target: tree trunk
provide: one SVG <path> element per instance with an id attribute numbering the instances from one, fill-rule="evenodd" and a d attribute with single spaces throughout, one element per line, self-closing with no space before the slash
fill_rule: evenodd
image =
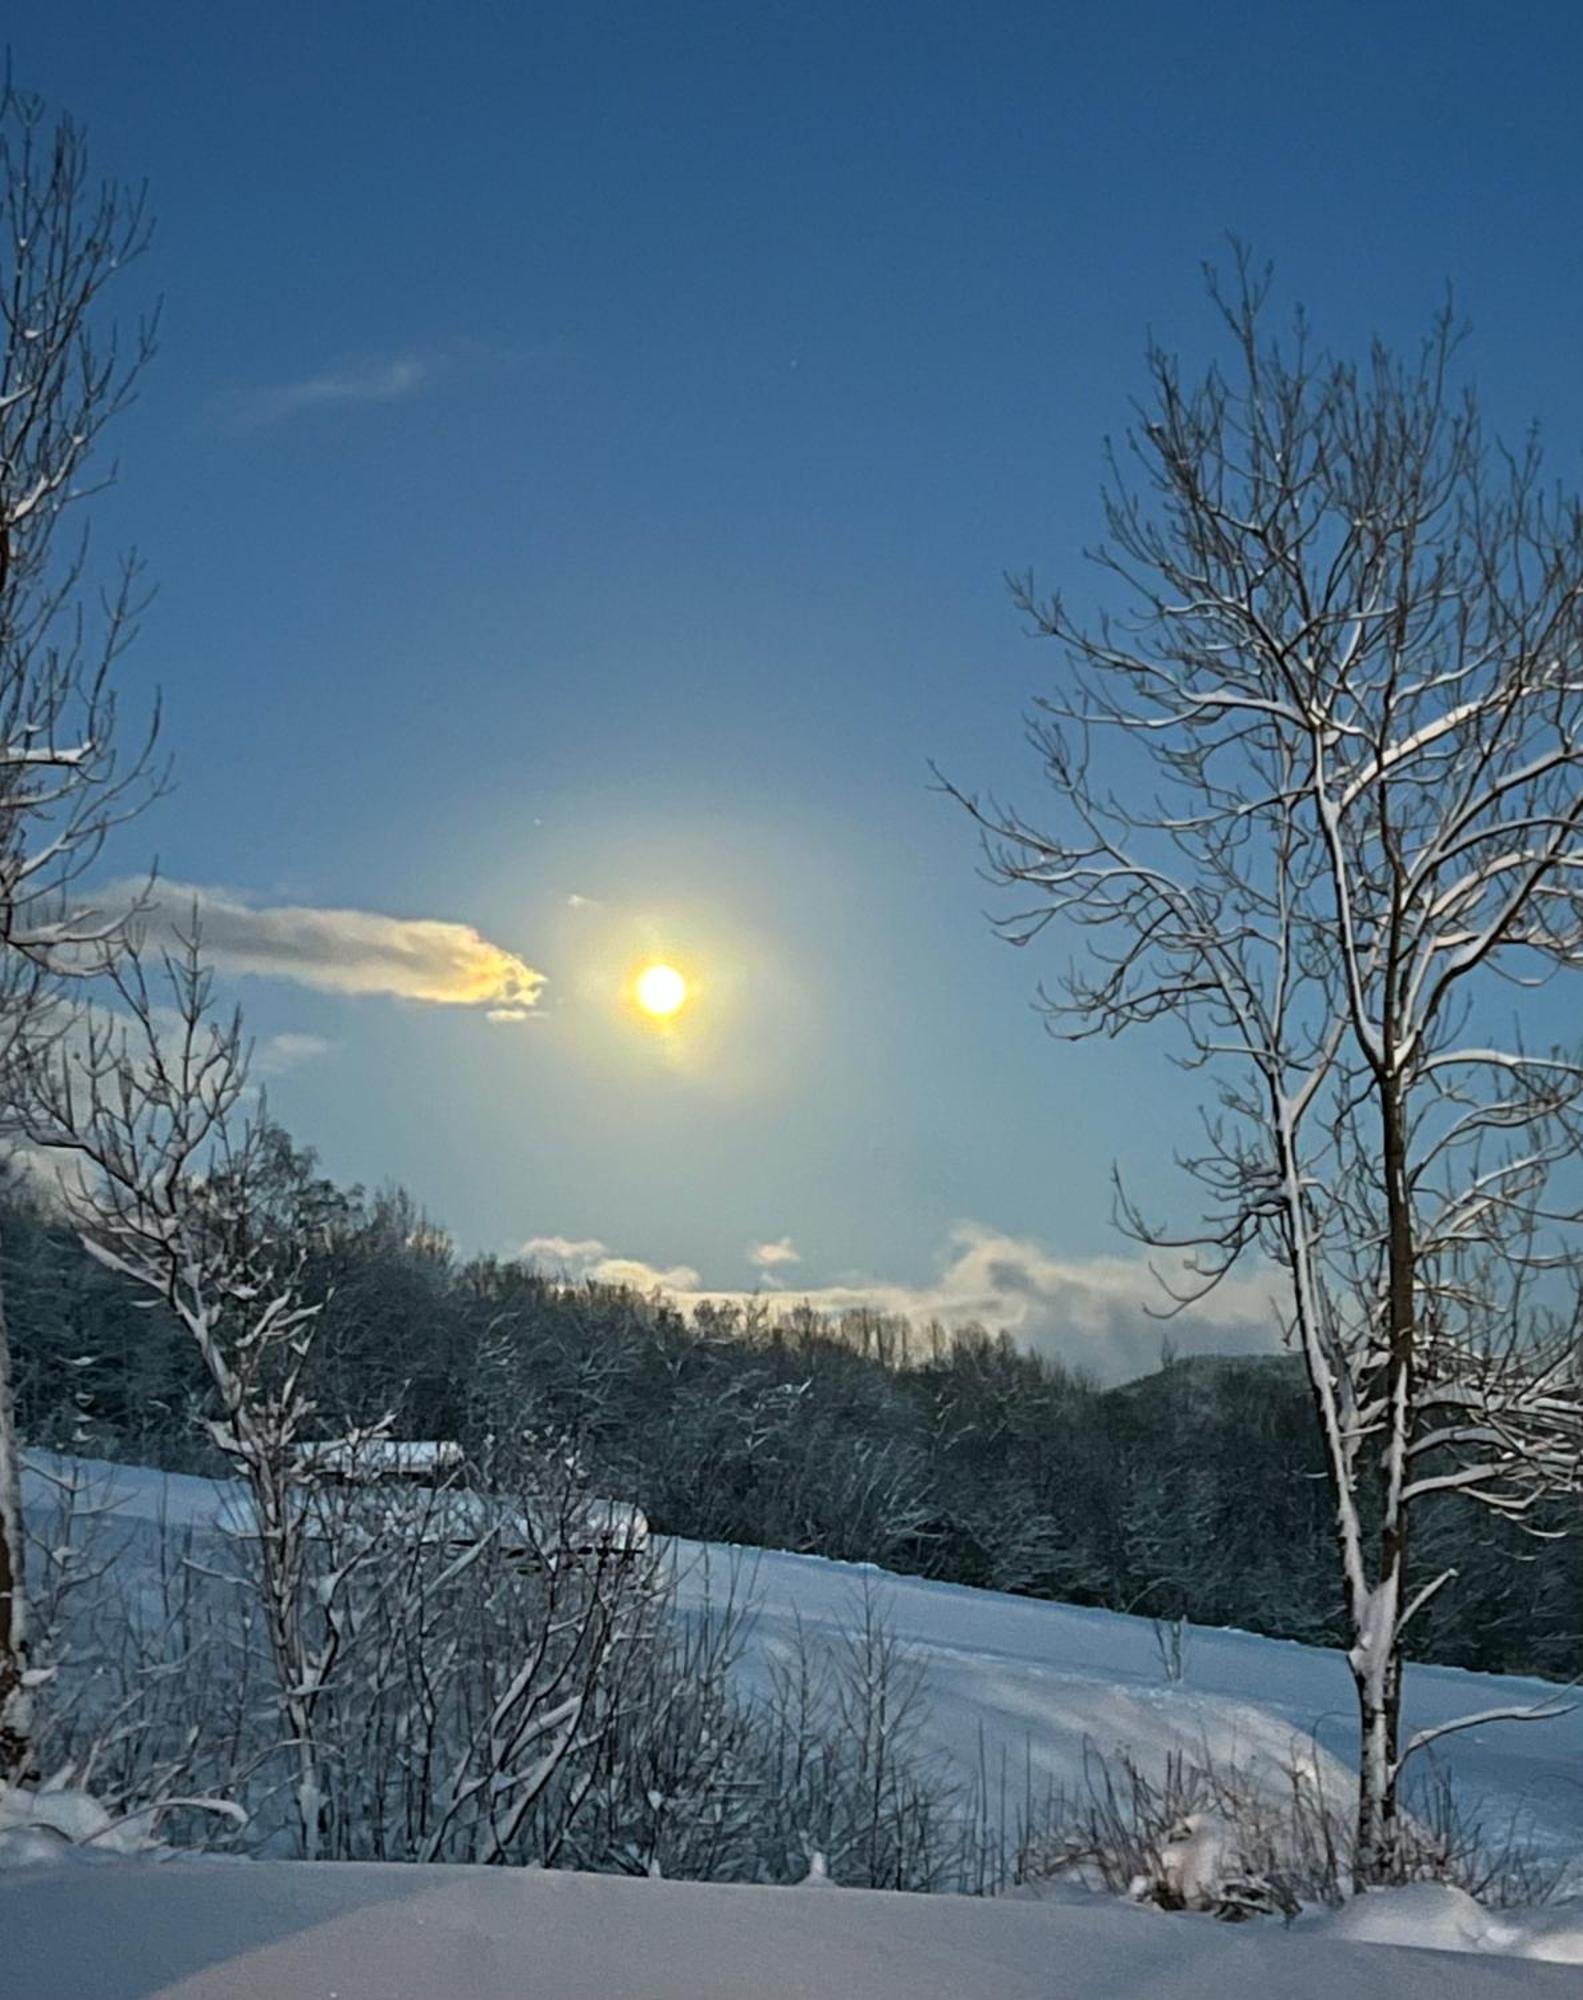
<path id="1" fill-rule="evenodd" d="M 1402 1865 L 1398 1787 L 1402 1669 L 1401 1622 L 1407 1583 L 1410 1520 L 1404 1499 L 1414 1393 L 1416 1318 L 1414 1236 L 1407 1163 L 1406 1122 L 1396 1078 L 1389 1073 L 1381 1079 L 1382 1175 L 1386 1202 L 1387 1254 L 1385 1429 L 1380 1475 L 1382 1505 L 1377 1578 L 1367 1600 L 1350 1659 L 1360 1699 L 1361 1751 L 1356 1877 L 1360 1886 L 1401 1880 Z"/>
<path id="2" fill-rule="evenodd" d="M 1383 1583 L 1373 1592 L 1364 1627 L 1349 1657 L 1359 1701 L 1360 1721 L 1359 1794 L 1353 1874 L 1356 1890 L 1400 1879 L 1401 1863 L 1398 1772 L 1401 1666 L 1397 1636 L 1400 1598 L 1397 1586 Z"/>
<path id="3" fill-rule="evenodd" d="M 27 1679 L 29 1651 L 20 1459 L 8 1329 L 5 1316 L 3 1282 L 0 1278 L 0 1785 L 14 1782 L 28 1773 L 31 1759 L 31 1697 Z"/>
<path id="4" fill-rule="evenodd" d="M 298 1774 L 294 1792 L 303 1860 L 320 1860 L 323 1850 L 327 1801 L 320 1768 L 314 1709 L 320 1681 L 314 1672 L 302 1624 L 303 1553 L 301 1546 L 302 1525 L 285 1462 L 286 1446 L 267 1445 L 252 1436 L 244 1460 L 259 1539 L 260 1578 L 269 1642 L 280 1687 L 279 1700 Z"/>

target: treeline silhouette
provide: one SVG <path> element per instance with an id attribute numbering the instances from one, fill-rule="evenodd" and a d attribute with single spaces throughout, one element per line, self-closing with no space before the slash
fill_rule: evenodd
<path id="1" fill-rule="evenodd" d="M 777 1295 L 743 1307 L 702 1306 L 688 1315 L 662 1300 L 492 1257 L 465 1259 L 404 1191 L 338 1187 L 277 1132 L 267 1193 L 272 1228 L 305 1259 L 309 1294 L 325 1299 L 309 1373 L 323 1431 L 395 1412 L 400 1435 L 456 1438 L 471 1448 L 513 1429 L 572 1456 L 600 1489 L 638 1500 L 662 1533 L 867 1562 L 964 1584 L 1330 1644 L 1340 1633 L 1328 1500 L 1303 1371 L 1292 1358 L 1167 1357 L 1156 1374 L 1109 1389 L 984 1327 L 922 1327 L 868 1311 L 830 1319 Z M 14 1177 L 0 1189 L 0 1250 L 17 1359 L 19 1418 L 27 1443 L 207 1473 L 225 1470 L 202 1430 L 204 1386 L 188 1336 L 85 1253 L 38 1184 Z M 1477 1668 L 1573 1677 L 1583 1648 L 1583 1542 L 1541 1537 L 1449 1502 L 1425 1516 L 1415 1555 L 1423 1576 L 1453 1564 L 1459 1584 L 1435 1599 L 1411 1634 L 1414 1655 Z M 1534 1527 L 1566 1528 L 1561 1501 Z"/>

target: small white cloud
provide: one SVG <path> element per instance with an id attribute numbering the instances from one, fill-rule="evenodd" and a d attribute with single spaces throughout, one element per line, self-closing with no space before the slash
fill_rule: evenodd
<path id="1" fill-rule="evenodd" d="M 617 1257 L 604 1257 L 588 1268 L 585 1275 L 594 1282 L 633 1289 L 647 1294 L 656 1290 L 674 1294 L 697 1293 L 701 1284 L 700 1274 L 690 1266 L 656 1267 L 642 1260 Z"/>
<path id="2" fill-rule="evenodd" d="M 578 893 L 574 892 L 565 897 L 567 907 L 574 909 L 596 909 L 602 907 L 598 900 Z"/>
<path id="3" fill-rule="evenodd" d="M 518 1254 L 528 1260 L 574 1271 L 581 1275 L 587 1267 L 607 1255 L 605 1243 L 596 1239 L 571 1239 L 561 1236 L 534 1236 L 522 1244 Z"/>
<path id="4" fill-rule="evenodd" d="M 611 1255 L 605 1243 L 597 1239 L 570 1239 L 560 1236 L 536 1236 L 523 1243 L 519 1254 L 530 1261 L 547 1266 L 577 1282 L 588 1280 L 614 1286 L 624 1286 L 646 1293 L 658 1290 L 679 1294 L 697 1293 L 701 1283 L 699 1272 L 688 1266 L 657 1267 L 639 1259 Z"/>
<path id="5" fill-rule="evenodd" d="M 750 1248 L 748 1255 L 750 1262 L 764 1269 L 772 1269 L 797 1263 L 802 1260 L 788 1235 L 775 1241 L 761 1243 Z"/>
<path id="6" fill-rule="evenodd" d="M 281 1075 L 306 1063 L 323 1057 L 331 1051 L 333 1044 L 319 1036 L 288 1031 L 269 1036 L 257 1044 L 253 1051 L 252 1067 L 255 1073 L 266 1076 Z"/>

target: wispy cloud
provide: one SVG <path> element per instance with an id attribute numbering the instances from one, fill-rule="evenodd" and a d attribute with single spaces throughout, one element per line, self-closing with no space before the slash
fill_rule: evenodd
<path id="1" fill-rule="evenodd" d="M 175 882 L 160 882 L 146 926 L 154 942 L 167 944 L 197 920 L 205 959 L 221 971 L 289 980 L 320 991 L 352 995 L 390 995 L 431 1004 L 482 1007 L 501 1019 L 527 1019 L 545 983 L 545 976 L 470 925 L 442 919 L 407 919 L 359 910 L 288 905 L 257 906 L 232 890 Z M 111 909 L 131 899 L 135 885 L 114 882 L 95 894 L 95 904 Z"/>
<path id="2" fill-rule="evenodd" d="M 320 1036 L 286 1030 L 266 1037 L 254 1047 L 252 1063 L 254 1074 L 267 1077 L 283 1075 L 330 1053 L 334 1045 Z"/>
<path id="3" fill-rule="evenodd" d="M 415 349 L 367 353 L 282 381 L 236 387 L 217 401 L 215 411 L 221 421 L 240 431 L 268 427 L 317 412 L 403 403 L 447 384 L 524 370 L 541 370 L 559 365 L 565 358 L 564 344 L 556 338 L 508 345 L 458 334 Z"/>
<path id="4" fill-rule="evenodd" d="M 237 390 L 225 399 L 223 407 L 232 422 L 245 429 L 271 425 L 318 409 L 397 402 L 409 399 L 433 381 L 437 367 L 432 359 L 406 354 L 368 359 L 294 380 Z"/>
<path id="5" fill-rule="evenodd" d="M 1034 1241 L 966 1221 L 952 1231 L 934 1278 L 919 1283 L 862 1279 L 776 1293 L 780 1303 L 803 1302 L 833 1316 L 861 1308 L 903 1316 L 921 1327 L 935 1321 L 950 1329 L 976 1322 L 995 1332 L 1006 1330 L 1023 1345 L 1111 1381 L 1126 1380 L 1157 1366 L 1164 1331 L 1185 1351 L 1252 1353 L 1272 1351 L 1278 1340 L 1278 1279 L 1271 1273 L 1251 1270 L 1227 1280 L 1202 1302 L 1164 1327 L 1157 1315 L 1166 1297 L 1149 1265 L 1124 1257 L 1062 1258 Z M 739 1290 L 707 1288 L 689 1265 L 662 1268 L 612 1253 L 603 1241 L 532 1238 L 521 1254 L 574 1279 L 592 1279 L 666 1293 L 685 1310 L 705 1301 L 732 1302 L 751 1296 Z M 779 1250 L 790 1239 L 758 1247 Z"/>

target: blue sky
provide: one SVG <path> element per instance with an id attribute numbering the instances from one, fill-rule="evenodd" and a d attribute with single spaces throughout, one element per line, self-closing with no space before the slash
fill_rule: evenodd
<path id="1" fill-rule="evenodd" d="M 211 892 L 220 931 L 271 907 L 471 927 L 476 937 L 319 922 L 315 981 L 232 972 L 271 1063 L 274 1108 L 339 1177 L 404 1182 L 472 1249 L 556 1238 L 578 1268 L 621 1258 L 729 1290 L 764 1272 L 796 1290 L 876 1285 L 887 1302 L 995 1302 L 1026 1333 L 1111 1364 L 1143 1354 L 1142 1283 L 1107 1224 L 1113 1159 L 1155 1207 L 1191 1201 L 1168 1167 L 1193 1105 L 1157 1047 L 1052 1044 L 1028 1005 L 1041 964 L 992 940 L 970 831 L 927 783 L 931 755 L 965 783 L 1038 799 L 1018 718 L 1050 666 L 1006 602 L 1001 572 L 1030 565 L 1086 603 L 1103 436 L 1124 426 L 1149 331 L 1192 356 L 1211 336 L 1198 270 L 1233 230 L 1272 258 L 1331 344 L 1414 337 L 1450 282 L 1475 327 L 1466 360 L 1499 422 L 1541 418 L 1563 475 L 1577 474 L 1583 272 L 1575 95 L 1583 19 L 1567 6 L 969 5 L 146 5 L 49 3 L 10 10 L 14 73 L 85 120 L 101 170 L 150 181 L 159 235 L 124 304 L 164 295 L 162 351 L 116 440 L 122 478 L 95 515 L 101 554 L 135 540 L 160 587 L 127 679 L 164 692 L 179 784 L 123 853 Z M 366 958 L 449 950 L 462 938 L 547 976 L 532 1022 L 398 994 L 323 990 Z M 650 949 L 685 962 L 703 990 L 674 1041 L 637 1029 L 614 999 L 620 979 Z M 1260 1304 L 1250 1292 L 1202 1340 L 1251 1339 Z M 788 1238 L 800 1261 L 754 1262 L 750 1248 Z M 281 918 L 250 961 L 280 971 Z"/>

